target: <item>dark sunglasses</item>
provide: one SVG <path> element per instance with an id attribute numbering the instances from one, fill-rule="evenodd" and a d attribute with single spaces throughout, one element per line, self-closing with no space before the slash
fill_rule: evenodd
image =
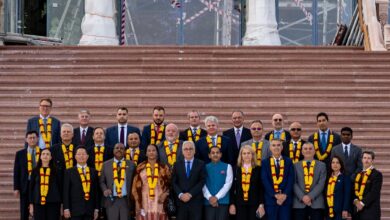
<path id="1" fill-rule="evenodd" d="M 263 129 L 261 128 L 251 128 L 251 130 L 255 131 L 256 130 L 260 131 L 261 130 Z"/>
<path id="2" fill-rule="evenodd" d="M 284 119 L 273 119 L 273 121 L 276 121 L 274 122 L 278 121 L 282 121 Z"/>
<path id="3" fill-rule="evenodd" d="M 303 129 L 299 128 L 292 128 L 289 130 L 294 131 L 301 131 Z"/>

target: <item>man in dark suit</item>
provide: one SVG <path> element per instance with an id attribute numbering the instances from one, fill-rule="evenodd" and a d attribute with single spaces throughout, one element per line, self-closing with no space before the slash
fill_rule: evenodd
<path id="1" fill-rule="evenodd" d="M 209 116 L 205 118 L 205 125 L 208 135 L 202 138 L 196 142 L 196 158 L 197 158 L 203 161 L 207 164 L 211 161 L 208 156 L 209 150 L 212 146 L 216 146 L 220 148 L 222 153 L 222 157 L 221 161 L 233 165 L 237 164 L 233 159 L 233 151 L 234 145 L 228 137 L 218 135 L 218 119 L 214 116 Z"/>
<path id="2" fill-rule="evenodd" d="M 374 168 L 373 163 L 375 156 L 374 152 L 370 151 L 364 151 L 362 154 L 362 160 L 363 168 L 362 172 L 357 175 L 355 180 L 358 184 L 354 188 L 355 193 L 353 203 L 354 204 L 353 209 L 352 220 L 362 220 L 381 219 L 381 209 L 380 204 L 381 190 L 383 181 L 383 177 L 381 172 Z M 368 175 L 367 181 L 363 184 L 366 175 Z M 364 187 L 362 194 L 360 192 L 362 191 L 362 187 Z M 360 193 L 356 193 L 357 190 Z"/>
<path id="3" fill-rule="evenodd" d="M 16 153 L 14 164 L 14 176 L 13 174 L 14 182 L 14 193 L 15 197 L 20 199 L 20 220 L 28 220 L 29 216 L 29 212 L 28 208 L 29 204 L 29 184 L 32 170 L 33 170 L 38 162 L 40 149 L 37 145 L 38 139 L 38 133 L 35 131 L 28 131 L 26 134 L 26 138 L 27 148 L 20 150 Z M 28 159 L 29 158 L 28 154 L 31 155 L 31 159 L 29 162 Z"/>
<path id="4" fill-rule="evenodd" d="M 277 113 L 272 116 L 272 122 L 273 130 L 269 132 L 265 135 L 265 139 L 269 141 L 270 141 L 273 139 L 279 139 L 283 141 L 284 142 L 289 143 L 291 138 L 290 133 L 286 130 L 283 129 L 283 117 L 281 114 Z"/>
<path id="5" fill-rule="evenodd" d="M 264 139 L 263 136 L 263 124 L 261 120 L 255 120 L 251 122 L 250 130 L 252 138 L 242 143 L 241 142 L 241 147 L 247 145 L 251 146 L 254 151 L 255 151 L 256 157 L 256 164 L 261 167 L 261 161 L 270 157 L 271 156 L 271 152 L 269 148 L 270 144 L 269 141 Z"/>
<path id="6" fill-rule="evenodd" d="M 250 129 L 247 128 L 243 126 L 244 120 L 244 113 L 240 110 L 236 110 L 232 112 L 232 122 L 234 127 L 227 130 L 223 132 L 223 136 L 229 137 L 234 146 L 232 150 L 233 152 L 233 161 L 236 161 L 238 157 L 239 151 L 242 143 L 251 139 L 252 138 L 251 134 Z"/>
<path id="7" fill-rule="evenodd" d="M 195 158 L 194 159 L 195 151 L 195 146 L 193 142 L 189 141 L 185 141 L 183 144 L 182 151 L 184 156 L 184 160 L 181 160 L 176 163 L 173 168 L 172 177 L 173 190 L 177 199 L 177 213 L 176 220 L 201 220 L 202 218 L 203 199 L 202 188 L 205 182 L 206 174 L 204 162 Z"/>
<path id="8" fill-rule="evenodd" d="M 66 123 L 61 126 L 61 142 L 57 144 L 53 145 L 51 149 L 52 157 L 55 164 L 60 174 L 63 175 L 65 170 L 71 168 L 75 165 L 75 158 L 74 154 L 77 147 L 72 144 L 73 132 L 74 130 L 71 124 Z"/>
<path id="9" fill-rule="evenodd" d="M 138 133 L 134 132 L 130 133 L 129 132 L 127 139 L 128 146 L 126 150 L 125 155 L 126 160 L 128 160 L 132 161 L 135 165 L 136 166 L 141 163 L 147 159 L 146 157 L 145 148 L 141 146 L 141 139 Z"/>
<path id="10" fill-rule="evenodd" d="M 317 123 L 318 131 L 308 137 L 308 142 L 314 143 L 313 144 L 316 152 L 315 157 L 317 159 L 324 162 L 327 165 L 329 165 L 331 152 L 333 147 L 341 143 L 341 140 L 340 135 L 333 131 L 329 129 L 328 124 L 329 123 L 329 119 L 328 115 L 324 112 L 319 112 L 316 117 L 317 119 Z"/>
<path id="11" fill-rule="evenodd" d="M 200 115 L 198 111 L 194 110 L 193 110 L 187 114 L 189 121 L 190 125 L 189 128 L 188 128 L 180 133 L 180 137 L 179 139 L 183 141 L 191 141 L 195 142 L 199 140 L 201 138 L 206 136 L 207 134 L 206 130 L 202 129 L 200 126 Z"/>
<path id="12" fill-rule="evenodd" d="M 331 154 L 331 159 L 334 155 L 339 157 L 343 160 L 344 166 L 344 174 L 347 176 L 351 177 L 352 181 L 355 177 L 355 174 L 361 170 L 362 168 L 362 150 L 359 146 L 352 144 L 353 132 L 351 128 L 349 127 L 345 127 L 341 129 L 341 139 L 342 143 L 338 145 L 333 147 Z"/>
<path id="13" fill-rule="evenodd" d="M 150 144 L 158 145 L 165 140 L 165 127 L 166 125 L 162 122 L 164 122 L 165 114 L 165 109 L 161 106 L 155 106 L 153 109 L 153 113 L 152 115 L 153 119 L 153 123 L 144 126 L 142 133 L 142 140 L 141 142 L 143 147 L 148 148 L 146 147 Z"/>
<path id="14" fill-rule="evenodd" d="M 27 132 L 32 131 L 37 131 L 39 135 L 38 140 L 38 144 L 41 149 L 48 148 L 60 142 L 60 121 L 56 118 L 50 115 L 52 108 L 52 100 L 48 98 L 40 99 L 40 104 L 39 108 L 40 114 L 39 116 L 35 116 L 29 119 L 27 123 Z M 51 130 L 51 135 L 48 134 L 48 130 Z"/>
<path id="15" fill-rule="evenodd" d="M 86 220 L 97 219 L 99 210 L 99 202 L 96 196 L 99 184 L 97 175 L 96 170 L 87 166 L 88 154 L 86 148 L 83 146 L 79 146 L 75 152 L 75 157 L 77 162 L 76 166 L 66 170 L 64 178 L 64 189 L 63 200 L 64 218 L 70 218 L 73 220 Z"/>
<path id="16" fill-rule="evenodd" d="M 167 165 L 171 168 L 172 168 L 175 163 L 180 160 L 183 160 L 184 158 L 182 151 L 182 141 L 179 140 L 179 130 L 178 128 L 175 124 L 171 123 L 166 126 L 165 131 L 165 137 L 166 139 L 158 146 L 159 150 L 159 156 L 160 162 Z M 173 155 L 175 155 L 176 159 L 174 162 Z"/>
<path id="17" fill-rule="evenodd" d="M 105 144 L 105 132 L 103 128 L 101 127 L 96 127 L 93 132 L 93 146 L 86 150 L 88 150 L 88 155 L 89 155 L 87 163 L 88 165 L 96 170 L 99 176 L 102 169 L 103 163 L 104 162 L 112 158 L 113 156 L 112 150 L 110 153 L 111 148 L 105 147 L 104 142 Z M 99 157 L 102 152 L 103 154 L 103 161 L 99 161 L 101 160 L 95 156 L 99 155 Z"/>
<path id="18" fill-rule="evenodd" d="M 140 135 L 140 130 L 137 128 L 127 124 L 128 118 L 128 109 L 125 107 L 120 107 L 117 109 L 117 113 L 116 117 L 119 125 L 115 125 L 106 129 L 106 141 L 105 146 L 111 148 L 111 151 L 112 150 L 115 144 L 120 143 L 124 144 L 125 147 L 127 144 L 127 135 L 132 132 L 136 132 Z"/>
<path id="19" fill-rule="evenodd" d="M 290 142 L 285 142 L 284 144 L 283 151 L 283 155 L 288 157 L 295 163 L 303 159 L 302 151 L 302 147 L 305 142 L 301 137 L 302 131 L 302 127 L 301 123 L 297 122 L 292 122 L 289 128 L 289 130 L 291 135 L 291 139 Z"/>
<path id="20" fill-rule="evenodd" d="M 128 215 L 130 207 L 130 198 L 134 173 L 135 171 L 135 167 L 134 163 L 129 160 L 126 160 L 125 155 L 125 147 L 121 142 L 115 145 L 113 152 L 114 158 L 111 159 L 105 162 L 103 166 L 102 174 L 99 179 L 100 187 L 103 192 L 104 198 L 104 206 L 107 211 L 108 219 L 124 220 L 128 220 Z M 118 187 L 115 183 L 114 172 L 116 172 L 119 185 L 122 177 L 124 179 L 123 184 L 120 190 L 118 190 Z M 121 174 L 121 168 L 123 164 L 125 170 L 124 177 L 120 176 Z M 114 163 L 115 163 L 117 167 L 114 171 Z"/>
<path id="21" fill-rule="evenodd" d="M 74 128 L 74 134 L 72 142 L 76 147 L 80 145 L 86 146 L 88 149 L 93 146 L 93 132 L 94 128 L 89 126 L 89 122 L 91 117 L 89 110 L 81 110 L 78 115 L 79 123 L 80 127 Z"/>

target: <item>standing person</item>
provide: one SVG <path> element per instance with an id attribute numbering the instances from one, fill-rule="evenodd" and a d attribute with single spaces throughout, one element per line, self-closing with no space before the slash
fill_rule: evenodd
<path id="1" fill-rule="evenodd" d="M 354 186 L 353 212 L 352 219 L 355 220 L 362 220 L 381 219 L 381 209 L 380 205 L 381 191 L 383 181 L 383 177 L 381 172 L 376 169 L 373 164 L 375 157 L 374 152 L 370 151 L 364 151 L 362 158 L 363 169 L 356 176 Z"/>
<path id="2" fill-rule="evenodd" d="M 79 146 L 75 151 L 75 156 L 77 164 L 73 167 L 65 171 L 64 180 L 63 196 L 63 200 L 64 218 L 70 218 L 73 220 L 89 220 L 93 219 L 96 220 L 99 214 L 99 206 L 100 202 L 97 197 L 98 183 L 99 185 L 97 174 L 95 169 L 87 166 L 88 154 L 86 148 L 83 146 Z"/>
<path id="3" fill-rule="evenodd" d="M 347 219 L 350 211 L 351 197 L 351 182 L 350 177 L 344 174 L 344 165 L 342 160 L 339 156 L 335 156 L 331 158 L 330 171 L 328 175 L 328 179 L 325 191 L 326 195 L 327 212 L 327 216 L 326 216 L 328 220 L 338 220 Z"/>
<path id="4" fill-rule="evenodd" d="M 62 200 L 62 179 L 56 169 L 49 149 L 43 149 L 40 155 L 40 159 L 38 162 L 37 166 L 33 171 L 31 175 L 30 187 L 29 206 L 29 210 L 30 214 L 34 219 L 41 220 L 50 220 L 59 219 Z"/>
<path id="5" fill-rule="evenodd" d="M 242 143 L 241 146 L 250 145 L 255 152 L 256 156 L 256 162 L 257 166 L 261 166 L 261 162 L 262 160 L 270 157 L 271 156 L 271 152 L 269 148 L 270 144 L 268 140 L 263 139 L 263 130 L 264 130 L 262 121 L 260 120 L 255 120 L 251 123 L 250 130 L 252 138 L 252 139 L 249 140 Z"/>
<path id="6" fill-rule="evenodd" d="M 195 153 L 195 144 L 191 141 L 183 141 L 182 151 L 184 156 L 184 160 L 176 162 L 173 168 L 172 177 L 173 190 L 177 199 L 177 213 L 176 220 L 201 220 L 202 218 L 203 199 L 202 192 L 202 188 L 205 182 L 206 174 L 204 162 L 198 159 L 194 158 Z"/>
<path id="7" fill-rule="evenodd" d="M 272 153 L 272 156 L 264 160 L 263 160 L 261 172 L 261 176 L 264 188 L 264 195 L 266 218 L 269 220 L 291 220 L 291 207 L 293 199 L 294 173 L 294 168 L 291 159 L 285 156 L 282 156 L 283 142 L 277 139 L 273 139 L 270 144 L 270 149 Z"/>
<path id="8" fill-rule="evenodd" d="M 35 131 L 28 131 L 25 136 L 25 140 L 27 144 L 27 148 L 22 149 L 17 152 L 15 157 L 13 174 L 14 196 L 20 199 L 20 220 L 28 220 L 29 215 L 28 206 L 29 202 L 28 200 L 30 192 L 29 185 L 31 177 L 31 173 L 38 163 L 41 149 L 37 146 L 38 140 L 38 133 Z"/>
<path id="9" fill-rule="evenodd" d="M 136 206 L 136 219 L 141 220 L 167 220 L 167 214 L 164 209 L 167 198 L 169 194 L 171 174 L 167 165 L 160 163 L 158 156 L 158 146 L 150 144 L 146 150 L 146 154 L 147 160 L 138 165 L 137 168 L 136 175 L 133 182 L 132 194 L 134 198 Z"/>
<path id="10" fill-rule="evenodd" d="M 248 220 L 255 220 L 257 216 L 261 217 L 265 215 L 264 204 L 264 198 L 263 188 L 262 184 L 261 179 L 260 167 L 256 165 L 256 157 L 254 152 L 251 146 L 247 145 L 241 147 L 238 158 L 237 162 L 237 166 L 234 172 L 235 176 L 234 178 L 233 185 L 230 192 L 231 200 L 229 210 L 230 215 L 236 215 L 236 219 L 239 220 L 245 219 Z"/>
<path id="11" fill-rule="evenodd" d="M 277 113 L 272 116 L 272 122 L 273 130 L 269 132 L 265 135 L 265 139 L 269 141 L 273 140 L 274 139 L 279 139 L 283 141 L 284 142 L 289 143 L 291 138 L 289 131 L 283 129 L 283 117 L 281 114 Z"/>
<path id="12" fill-rule="evenodd" d="M 192 110 L 187 114 L 187 118 L 188 116 L 190 127 L 180 133 L 180 137 L 179 139 L 183 141 L 191 141 L 195 142 L 199 140 L 201 138 L 207 135 L 207 132 L 203 129 L 200 126 L 201 120 L 199 112 L 196 110 Z"/>
<path id="13" fill-rule="evenodd" d="M 204 198 L 205 210 L 205 220 L 224 220 L 228 219 L 229 215 L 228 209 L 230 202 L 230 198 L 229 191 L 232 185 L 233 179 L 233 174 L 231 165 L 224 163 L 220 161 L 222 155 L 220 149 L 214 146 L 210 150 L 209 156 L 212 161 L 206 165 L 206 171 L 207 173 L 206 182 L 202 189 Z"/>
<path id="14" fill-rule="evenodd" d="M 126 159 L 127 160 L 131 160 L 135 165 L 136 166 L 146 160 L 145 150 L 144 147 L 141 146 L 141 142 L 139 134 L 135 132 L 132 132 L 128 134 L 127 139 L 128 149 L 127 147 L 125 155 Z"/>
<path id="15" fill-rule="evenodd" d="M 295 168 L 295 178 L 294 189 L 293 210 L 294 220 L 323 220 L 324 216 L 323 212 L 325 207 L 324 199 L 323 194 L 324 187 L 326 180 L 326 167 L 324 163 L 320 161 L 314 159 L 315 152 L 313 144 L 307 141 L 302 147 L 302 152 L 304 159 L 299 162 L 294 164 Z"/>
<path id="16" fill-rule="evenodd" d="M 96 127 L 93 132 L 93 143 L 92 147 L 89 148 L 88 153 L 89 157 L 88 158 L 88 166 L 89 166 L 95 169 L 99 177 L 101 174 L 102 168 L 104 162 L 112 158 L 113 157 L 113 153 L 108 151 L 112 150 L 112 149 L 105 146 L 105 132 L 104 128 L 100 127 Z"/>
<path id="17" fill-rule="evenodd" d="M 39 132 L 38 144 L 41 149 L 48 148 L 55 144 L 60 143 L 60 132 L 61 122 L 56 118 L 50 115 L 52 108 L 53 103 L 51 99 L 47 98 L 42 98 L 39 103 L 39 110 L 40 114 L 39 116 L 35 116 L 29 119 L 27 123 L 27 132 L 31 131 L 35 131 Z"/>
<path id="18" fill-rule="evenodd" d="M 124 156 L 125 154 L 125 146 L 121 143 L 117 143 L 114 147 L 113 152 L 114 158 L 104 162 L 101 176 L 99 177 L 100 188 L 103 192 L 104 200 L 103 204 L 106 209 L 106 213 L 109 220 L 128 220 L 129 206 L 134 170 L 135 172 L 135 167 L 134 163 L 129 160 L 126 160 Z"/>
<path id="19" fill-rule="evenodd" d="M 182 151 L 182 141 L 179 140 L 179 130 L 178 128 L 175 124 L 171 123 L 166 126 L 165 131 L 165 139 L 159 146 L 158 144 L 159 152 L 159 158 L 161 163 L 168 165 L 169 168 L 172 169 L 174 164 L 179 160 L 183 160 L 184 159 Z"/>
<path id="20" fill-rule="evenodd" d="M 73 138 L 72 143 L 76 146 L 82 145 L 87 147 L 88 151 L 90 147 L 93 147 L 93 134 L 94 128 L 90 126 L 89 125 L 89 124 L 91 117 L 89 110 L 83 109 L 78 114 L 79 123 L 79 127 L 75 128 L 74 129 L 74 134 Z"/>
<path id="21" fill-rule="evenodd" d="M 302 147 L 305 142 L 301 137 L 302 131 L 302 127 L 301 123 L 297 122 L 292 122 L 289 128 L 289 130 L 291 135 L 291 139 L 288 143 L 286 142 L 283 149 L 283 155 L 287 156 L 295 163 L 303 159 L 302 151 Z"/>
<path id="22" fill-rule="evenodd" d="M 66 123 L 61 126 L 61 143 L 56 144 L 52 146 L 51 150 L 53 159 L 57 168 L 59 173 L 63 176 L 64 170 L 72 168 L 75 164 L 75 160 L 74 156 L 76 147 L 78 147 L 72 144 L 72 139 L 74 134 L 73 132 L 74 130 L 71 124 Z"/>
<path id="23" fill-rule="evenodd" d="M 153 123 L 144 126 L 142 133 L 142 146 L 146 147 L 150 144 L 159 145 L 165 138 L 165 126 L 164 121 L 165 115 L 165 111 L 164 107 L 160 106 L 155 106 L 153 109 L 152 118 L 153 116 Z"/>

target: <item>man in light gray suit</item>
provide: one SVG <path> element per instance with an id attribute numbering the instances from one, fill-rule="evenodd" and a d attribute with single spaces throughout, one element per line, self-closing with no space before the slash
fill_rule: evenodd
<path id="1" fill-rule="evenodd" d="M 158 146 L 159 150 L 159 156 L 160 162 L 167 165 L 172 169 L 174 164 L 176 161 L 184 159 L 184 157 L 182 151 L 182 141 L 179 140 L 179 130 L 178 128 L 175 124 L 171 123 L 165 127 L 165 141 L 161 142 Z M 168 159 L 168 154 L 171 154 L 171 159 L 175 157 L 172 157 L 175 153 L 176 157 L 175 161 Z"/>
<path id="2" fill-rule="evenodd" d="M 135 166 L 133 162 L 124 158 L 125 152 L 125 146 L 121 143 L 117 143 L 114 147 L 113 153 L 115 157 L 103 163 L 102 173 L 99 180 L 100 182 L 100 186 L 104 196 L 104 200 L 103 204 L 106 209 L 106 212 L 109 220 L 128 220 L 128 215 L 130 207 L 129 198 L 131 194 L 132 185 L 135 168 Z M 125 169 L 124 178 L 123 175 L 122 169 Z M 119 181 L 115 181 L 116 178 Z M 114 166 L 116 166 L 116 170 Z"/>
<path id="3" fill-rule="evenodd" d="M 250 126 L 250 130 L 252 137 L 253 138 L 249 140 L 242 143 L 241 146 L 250 145 L 253 149 L 256 148 L 255 152 L 257 157 L 257 149 L 261 147 L 261 158 L 256 158 L 259 162 L 259 159 L 262 160 L 270 157 L 272 154 L 269 147 L 270 145 L 269 141 L 265 139 L 263 139 L 263 124 L 261 120 L 256 120 L 252 122 Z"/>
<path id="4" fill-rule="evenodd" d="M 326 180 L 326 167 L 324 163 L 320 161 L 314 159 L 315 152 L 313 144 L 306 142 L 302 148 L 302 153 L 304 157 L 302 161 L 295 163 L 295 176 L 293 208 L 294 218 L 296 220 L 304 220 L 308 219 L 315 220 L 323 220 L 324 215 L 323 213 L 325 206 L 323 194 L 323 191 Z"/>
<path id="5" fill-rule="evenodd" d="M 342 143 L 332 148 L 331 157 L 336 156 L 340 157 L 343 161 L 344 165 L 344 170 L 345 175 L 350 176 L 353 181 L 355 177 L 355 174 L 361 170 L 363 166 L 361 158 L 362 158 L 362 149 L 358 146 L 355 145 L 351 143 L 351 141 L 353 137 L 353 132 L 351 128 L 349 127 L 345 127 L 341 129 L 341 137 Z"/>

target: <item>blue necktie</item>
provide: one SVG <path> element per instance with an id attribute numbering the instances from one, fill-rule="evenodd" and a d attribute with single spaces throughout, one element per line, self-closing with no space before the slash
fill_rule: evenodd
<path id="1" fill-rule="evenodd" d="M 344 147 L 344 154 L 345 158 L 348 158 L 348 149 L 346 144 Z"/>
<path id="2" fill-rule="evenodd" d="M 186 174 L 187 178 L 189 178 L 191 169 L 191 165 L 190 167 L 191 163 L 190 161 L 186 161 Z"/>
<path id="3" fill-rule="evenodd" d="M 322 132 L 321 140 L 321 144 L 322 152 L 324 152 L 326 148 L 327 141 L 325 135 L 327 134 L 324 132 Z"/>
<path id="4" fill-rule="evenodd" d="M 240 148 L 240 142 L 241 136 L 240 131 L 238 128 L 235 136 L 236 138 L 237 149 L 238 148 Z"/>
<path id="5" fill-rule="evenodd" d="M 276 132 L 275 133 L 275 138 L 273 139 L 280 139 L 280 132 L 278 131 Z"/>
<path id="6" fill-rule="evenodd" d="M 213 146 L 216 146 L 215 139 L 215 137 L 212 137 L 212 142 Z"/>

